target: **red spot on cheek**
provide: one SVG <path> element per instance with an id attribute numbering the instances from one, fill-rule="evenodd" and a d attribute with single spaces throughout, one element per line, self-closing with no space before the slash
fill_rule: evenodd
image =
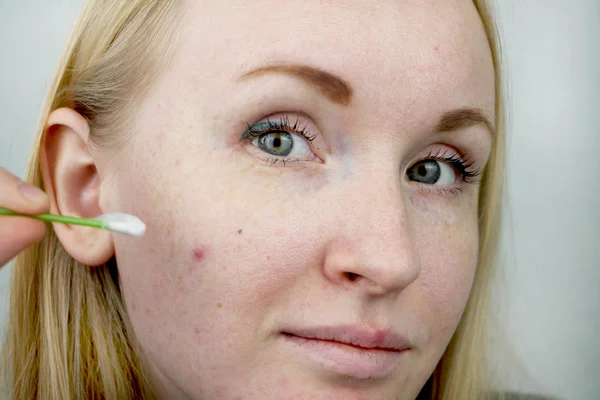
<path id="1" fill-rule="evenodd" d="M 441 53 L 440 52 L 440 47 L 438 44 L 434 49 L 437 54 Z"/>
<path id="2" fill-rule="evenodd" d="M 198 262 L 203 260 L 205 258 L 206 252 L 205 248 L 202 246 L 198 246 L 193 249 L 193 259 Z"/>

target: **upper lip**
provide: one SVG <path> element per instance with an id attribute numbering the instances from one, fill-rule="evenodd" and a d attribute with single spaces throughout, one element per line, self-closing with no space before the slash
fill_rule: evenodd
<path id="1" fill-rule="evenodd" d="M 282 331 L 282 333 L 307 339 L 329 341 L 336 342 L 366 349 L 374 349 L 393 351 L 402 351 L 407 350 L 410 346 L 408 340 L 402 336 L 388 329 L 366 328 L 353 325 L 342 325 L 338 326 L 328 326 L 308 328 L 295 328 Z"/>

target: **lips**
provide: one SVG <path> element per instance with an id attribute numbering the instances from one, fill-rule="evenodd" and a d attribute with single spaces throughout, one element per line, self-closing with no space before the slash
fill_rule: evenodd
<path id="1" fill-rule="evenodd" d="M 406 350 L 410 347 L 407 340 L 401 336 L 392 332 L 380 329 L 366 329 L 354 326 L 339 326 L 335 327 L 296 328 L 284 331 L 283 334 L 311 340 L 318 340 L 332 342 L 346 345 L 365 350 L 402 351 Z"/>
<path id="2" fill-rule="evenodd" d="M 325 376 L 323 372 L 337 376 L 360 380 L 371 379 L 380 379 L 388 377 L 394 372 L 403 361 L 410 349 L 409 342 L 401 336 L 390 331 L 379 329 L 366 329 L 354 326 L 337 326 L 335 327 L 298 328 L 282 330 L 279 336 L 284 344 L 308 369 L 312 373 L 316 373 L 320 380 Z"/>

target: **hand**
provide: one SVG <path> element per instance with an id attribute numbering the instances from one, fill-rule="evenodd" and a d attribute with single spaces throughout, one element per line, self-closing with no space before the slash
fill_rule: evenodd
<path id="1" fill-rule="evenodd" d="M 28 246 L 42 239 L 45 233 L 45 226 L 43 222 L 25 217 L 0 216 L 0 267 L 6 264 L 14 257 Z M 20 213 L 31 214 L 38 214 L 48 212 L 49 208 L 49 200 L 47 195 L 40 189 L 25 183 L 5 169 L 0 168 L 0 206 Z"/>

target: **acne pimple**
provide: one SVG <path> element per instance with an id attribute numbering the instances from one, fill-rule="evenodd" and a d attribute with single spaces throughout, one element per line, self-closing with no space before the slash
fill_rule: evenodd
<path id="1" fill-rule="evenodd" d="M 218 303 L 217 306 L 218 308 L 222 308 L 223 307 L 222 303 Z"/>
<path id="2" fill-rule="evenodd" d="M 205 258 L 205 254 L 206 252 L 203 246 L 198 246 L 193 249 L 193 259 L 198 262 L 201 261 Z"/>

